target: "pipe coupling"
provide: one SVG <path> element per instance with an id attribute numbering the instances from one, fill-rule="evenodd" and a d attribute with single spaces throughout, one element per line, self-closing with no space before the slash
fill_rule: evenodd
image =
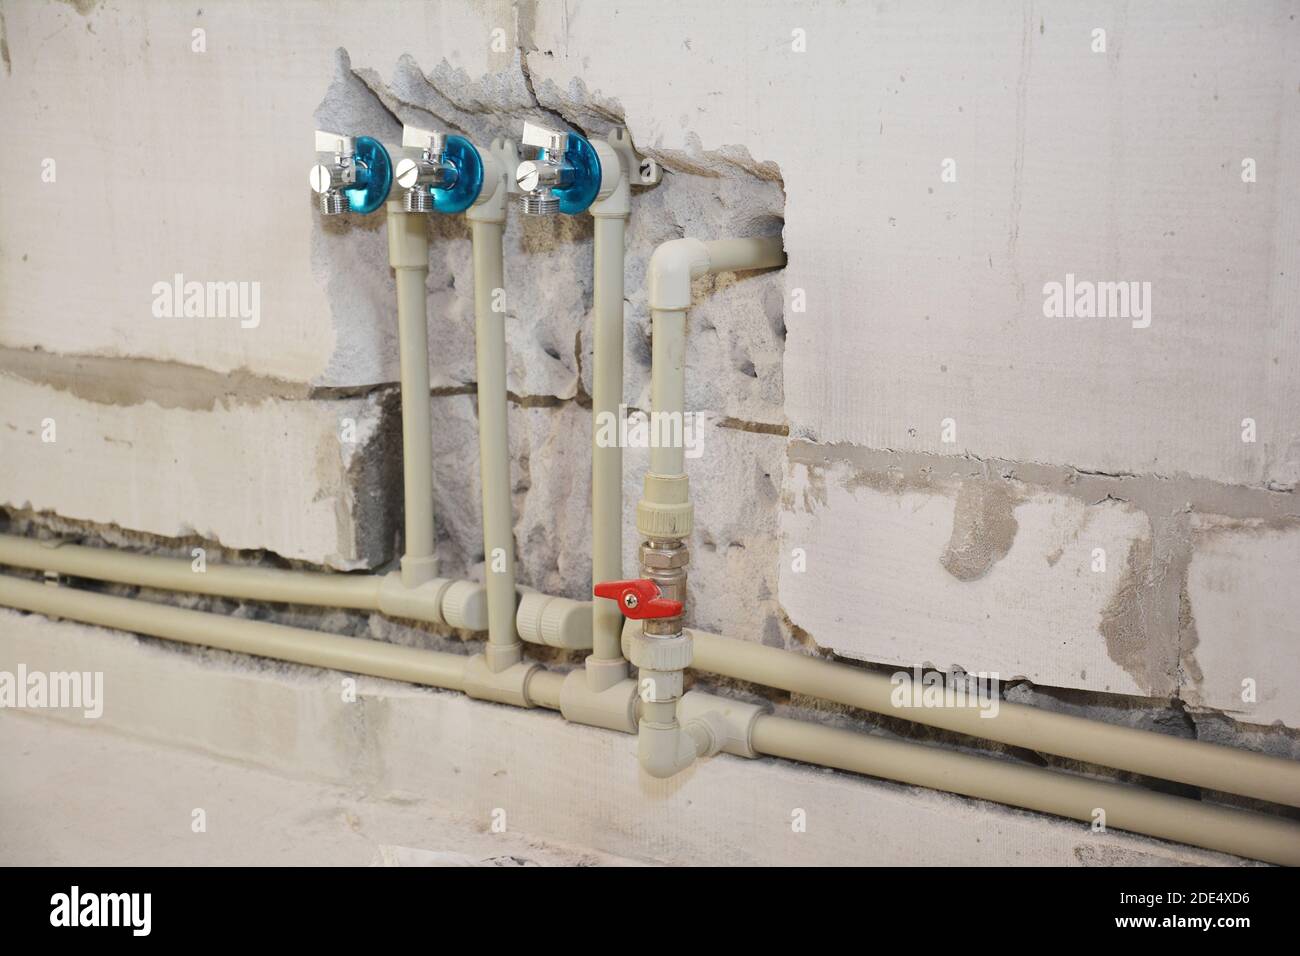
<path id="1" fill-rule="evenodd" d="M 637 530 L 644 538 L 658 540 L 688 539 L 693 531 L 693 509 L 689 494 L 689 481 L 686 475 L 659 475 L 649 472 L 645 478 L 643 495 L 637 506 Z"/>
<path id="2" fill-rule="evenodd" d="M 665 637 L 646 634 L 642 628 L 625 632 L 624 641 L 629 661 L 639 669 L 660 672 L 680 672 L 689 667 L 693 659 L 693 640 L 689 632 L 684 631 L 674 636 Z"/>

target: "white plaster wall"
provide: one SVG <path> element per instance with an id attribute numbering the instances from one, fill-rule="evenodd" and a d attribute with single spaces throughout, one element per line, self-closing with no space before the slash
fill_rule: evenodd
<path id="1" fill-rule="evenodd" d="M 686 15 L 660 3 L 621 4 L 615 30 L 638 38 L 634 45 L 608 42 L 610 23 L 585 6 L 540 5 L 531 70 L 542 97 L 562 104 L 582 91 L 619 103 L 638 143 L 691 153 L 744 144 L 756 160 L 778 164 L 786 191 L 787 288 L 807 291 L 807 313 L 787 315 L 786 410 L 795 436 L 881 448 L 1048 462 L 1101 471 L 1198 475 L 1237 483 L 1294 485 L 1300 476 L 1300 241 L 1295 181 L 1300 174 L 1300 23 L 1291 4 L 1147 3 L 1135 8 L 1111 4 L 987 3 L 955 9 L 946 3 L 792 5 L 774 3 L 709 4 Z M 1154 313 L 1146 330 L 1121 321 L 1044 319 L 1042 286 L 1072 273 L 1081 278 L 1151 281 Z M 1244 416 L 1260 423 L 1257 444 L 1239 440 Z M 1107 53 L 1091 52 L 1091 30 L 1108 29 Z M 1241 182 L 1241 158 L 1257 160 L 1258 182 Z M 940 182 L 941 163 L 957 160 L 957 182 Z M 941 443 L 941 422 L 956 419 L 956 443 Z M 795 29 L 805 30 L 807 53 L 791 52 Z"/>
<path id="2" fill-rule="evenodd" d="M 1293 524 L 1229 520 L 1219 517 L 1199 517 L 1193 527 L 1194 552 L 1188 574 L 1188 599 L 1194 625 L 1183 634 L 1184 669 L 1193 675 L 1188 697 L 1194 705 L 1223 711 L 1237 719 L 1258 724 L 1282 723 L 1291 727 L 1300 726 L 1300 703 L 1296 689 L 1300 685 L 1300 618 L 1295 609 L 1297 573 L 1300 569 L 1300 530 Z"/>
<path id="3" fill-rule="evenodd" d="M 333 74 L 336 48 L 346 45 L 361 62 L 389 64 L 406 49 L 480 74 L 487 66 L 488 46 L 461 41 L 486 32 L 482 12 L 461 3 L 380 2 L 368 5 L 364 16 L 347 2 L 290 2 L 273 14 L 263 2 L 220 2 L 196 6 L 138 0 L 73 4 L 21 1 L 3 5 L 6 60 L 0 70 L 0 112 L 11 174 L 0 193 L 0 345 L 78 354 L 148 357 L 225 371 L 240 369 L 293 382 L 360 384 L 394 378 L 395 349 L 381 319 L 391 315 L 380 290 L 388 285 L 382 270 L 348 271 L 350 279 L 372 286 L 375 308 L 337 314 L 310 256 L 316 223 L 307 186 L 313 117 Z M 152 286 L 179 273 L 192 280 L 260 282 L 262 323 L 252 330 L 227 320 L 158 320 L 151 315 Z M 206 30 L 206 53 L 193 52 L 193 30 Z M 46 158 L 55 159 L 55 182 L 41 181 Z"/>
<path id="4" fill-rule="evenodd" d="M 973 555 L 971 569 L 958 578 L 948 567 L 967 543 L 953 532 L 961 489 L 951 484 L 900 492 L 853 486 L 854 470 L 841 464 L 821 471 L 796 463 L 787 479 L 786 541 L 804 550 L 805 562 L 782 562 L 781 596 L 784 609 L 821 644 L 849 657 L 908 667 L 919 665 L 996 675 L 1003 681 L 1025 678 L 1048 686 L 1090 688 L 1119 694 L 1154 695 L 1175 692 L 1176 645 L 1146 631 L 1140 618 L 1118 624 L 1121 595 L 1146 568 L 1130 568 L 1125 560 L 1135 544 L 1150 549 L 1150 523 L 1144 514 L 1117 502 L 1090 508 L 1079 500 L 1020 486 L 1006 508 L 1007 527 L 996 553 Z M 1099 547 L 1109 557 L 1101 564 L 1093 555 Z M 1157 650 L 1154 661 L 1143 651 Z"/>

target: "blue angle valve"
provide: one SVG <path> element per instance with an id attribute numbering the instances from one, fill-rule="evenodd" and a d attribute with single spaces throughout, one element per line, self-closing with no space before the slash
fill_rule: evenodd
<path id="1" fill-rule="evenodd" d="M 524 214 L 539 216 L 559 213 L 576 215 L 588 209 L 599 193 L 602 175 L 600 159 L 591 143 L 579 134 L 553 130 L 525 122 L 522 137 L 523 145 L 538 148 L 537 156 L 520 164 L 516 172 L 516 180 L 521 190 L 520 203 Z"/>
<path id="2" fill-rule="evenodd" d="M 453 214 L 465 211 L 479 198 L 484 182 L 484 162 L 477 148 L 463 136 L 404 126 L 402 148 L 420 150 L 419 158 L 404 157 L 396 165 L 396 182 L 404 190 L 403 205 L 407 212 L 434 212 Z"/>
<path id="3" fill-rule="evenodd" d="M 392 186 L 393 169 L 389 153 L 381 143 L 369 136 L 351 137 L 318 130 L 315 135 L 316 151 L 322 155 L 310 173 L 311 188 L 319 197 L 320 212 L 325 215 L 337 215 L 348 211 L 364 214 L 372 213 L 386 201 Z"/>

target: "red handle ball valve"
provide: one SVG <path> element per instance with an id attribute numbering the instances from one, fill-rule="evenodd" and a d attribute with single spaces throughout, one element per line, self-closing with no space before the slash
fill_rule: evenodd
<path id="1" fill-rule="evenodd" d="M 670 618 L 680 615 L 683 609 L 683 602 L 661 597 L 661 590 L 654 581 L 647 579 L 633 579 L 620 581 L 601 582 L 594 586 L 594 596 L 615 600 L 625 617 L 632 619 Z"/>

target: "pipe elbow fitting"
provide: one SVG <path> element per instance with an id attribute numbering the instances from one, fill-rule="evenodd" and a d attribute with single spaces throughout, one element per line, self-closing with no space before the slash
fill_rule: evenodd
<path id="1" fill-rule="evenodd" d="M 699 751 L 695 738 L 691 734 L 683 732 L 679 722 L 659 723 L 643 720 L 638 725 L 638 759 L 645 772 L 658 779 L 667 779 L 688 768 L 697 758 Z"/>
<path id="2" fill-rule="evenodd" d="M 657 247 L 652 255 L 648 269 L 649 305 L 652 310 L 667 311 L 686 311 L 691 305 L 691 284 L 693 279 L 707 273 L 710 263 L 710 257 L 706 244 L 701 240 L 690 238 L 681 238 L 666 242 Z"/>

